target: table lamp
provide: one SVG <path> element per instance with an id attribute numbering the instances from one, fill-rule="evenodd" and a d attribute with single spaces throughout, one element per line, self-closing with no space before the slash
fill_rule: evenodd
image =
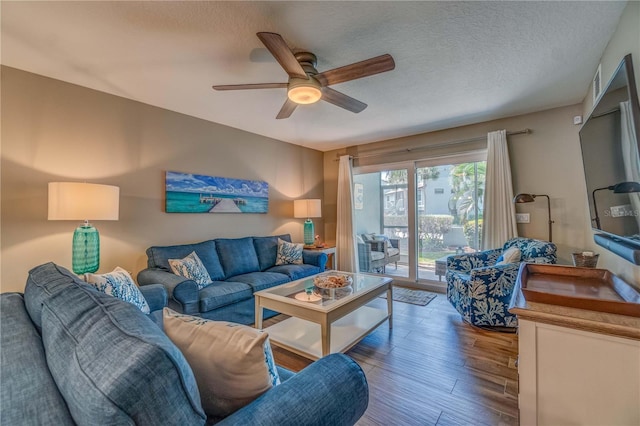
<path id="1" fill-rule="evenodd" d="M 310 246 L 314 245 L 315 234 L 314 225 L 311 219 L 321 217 L 321 199 L 303 199 L 299 200 L 294 200 L 294 218 L 306 218 L 304 225 L 304 246 Z"/>
<path id="2" fill-rule="evenodd" d="M 526 203 L 533 202 L 536 197 L 546 197 L 548 206 L 548 224 L 549 242 L 552 242 L 552 224 L 555 222 L 551 220 L 550 199 L 548 195 L 542 194 L 528 194 L 522 193 L 515 196 L 513 200 L 514 203 Z"/>
<path id="3" fill-rule="evenodd" d="M 119 187 L 107 185 L 69 182 L 49 182 L 48 187 L 48 220 L 84 220 L 84 223 L 74 231 L 72 246 L 72 268 L 75 274 L 93 273 L 99 269 L 100 249 L 99 234 L 96 228 L 90 224 L 88 220 L 119 220 Z"/>

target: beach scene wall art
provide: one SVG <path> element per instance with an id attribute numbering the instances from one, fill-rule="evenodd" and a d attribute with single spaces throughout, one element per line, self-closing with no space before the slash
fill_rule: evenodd
<path id="1" fill-rule="evenodd" d="M 263 181 L 246 180 L 166 171 L 166 213 L 268 213 L 268 184 Z"/>

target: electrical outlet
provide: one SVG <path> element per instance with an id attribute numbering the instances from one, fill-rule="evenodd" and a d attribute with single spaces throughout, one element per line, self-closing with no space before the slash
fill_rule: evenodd
<path id="1" fill-rule="evenodd" d="M 516 223 L 530 223 L 530 214 L 528 213 L 516 213 Z"/>

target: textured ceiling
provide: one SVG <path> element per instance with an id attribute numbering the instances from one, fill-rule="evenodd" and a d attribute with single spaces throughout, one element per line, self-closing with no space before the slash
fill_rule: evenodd
<path id="1" fill-rule="evenodd" d="M 84 86 L 288 142 L 324 151 L 341 147 L 409 135 L 576 103 L 584 97 L 601 55 L 618 22 L 627 2 L 118 2 L 1 2 L 2 64 Z M 274 120 L 287 95 L 285 89 L 215 92 L 210 87 L 215 84 L 287 82 L 287 76 L 254 34 L 262 30 L 280 33 L 292 49 L 305 49 L 317 54 L 319 72 L 388 53 L 395 57 L 396 70 L 331 87 L 370 105 L 357 115 L 325 102 L 298 107 L 289 120 Z"/>

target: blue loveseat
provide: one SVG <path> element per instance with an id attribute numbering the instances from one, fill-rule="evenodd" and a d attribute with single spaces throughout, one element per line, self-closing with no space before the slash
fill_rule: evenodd
<path id="1" fill-rule="evenodd" d="M 69 271 L 50 262 L 35 268 L 30 273 L 24 293 L 0 293 L 0 366 L 2 370 L 0 386 L 1 421 L 7 425 L 204 425 L 207 420 L 201 405 L 201 399 L 193 372 L 181 352 L 152 320 L 157 317 L 145 315 L 133 305 L 102 293 L 81 281 Z M 364 373 L 353 360 L 340 353 L 322 358 L 297 374 L 278 368 L 283 383 L 272 388 L 258 398 L 221 421 L 220 425 L 353 425 L 362 414 L 368 405 L 368 389 Z"/>
<path id="2" fill-rule="evenodd" d="M 303 264 L 275 265 L 279 238 L 286 241 L 291 242 L 290 234 L 275 236 L 208 240 L 200 243 L 169 246 L 154 246 L 147 249 L 148 267 L 138 274 L 138 283 L 142 286 L 153 284 L 163 284 L 167 290 L 169 298 L 169 307 L 181 313 L 200 316 L 208 319 L 229 321 L 244 324 L 252 324 L 254 320 L 255 305 L 253 293 L 258 291 L 323 272 L 327 261 L 327 254 L 310 250 L 303 250 Z M 200 291 L 195 282 L 174 274 L 171 270 L 168 260 L 184 258 L 195 250 L 213 281 Z M 277 314 L 276 312 L 265 310 L 264 319 Z"/>
<path id="3" fill-rule="evenodd" d="M 462 316 L 464 320 L 474 325 L 498 328 L 517 328 L 517 317 L 508 311 L 508 307 L 517 277 L 520 262 L 555 264 L 557 260 L 555 243 L 527 238 L 512 238 L 506 242 L 501 249 L 487 250 L 480 252 L 447 257 L 447 299 Z M 513 263 L 497 264 L 498 260 L 504 252 L 513 247 L 518 248 L 521 254 L 519 259 Z"/>

